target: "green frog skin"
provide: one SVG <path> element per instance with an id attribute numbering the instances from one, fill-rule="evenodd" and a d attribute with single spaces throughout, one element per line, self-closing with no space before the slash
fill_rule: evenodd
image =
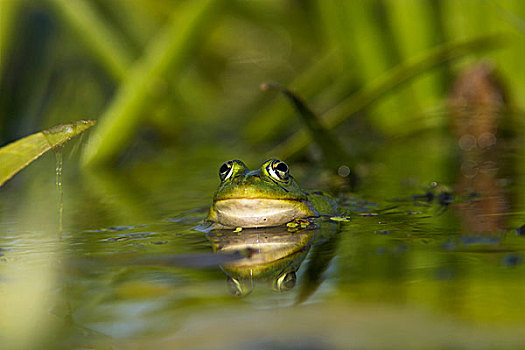
<path id="1" fill-rule="evenodd" d="M 213 198 L 213 202 L 207 220 L 213 222 L 217 228 L 252 227 L 265 227 L 282 225 L 298 218 L 312 217 L 323 215 L 334 215 L 338 211 L 335 201 L 327 195 L 318 191 L 309 192 L 300 188 L 290 174 L 287 164 L 277 159 L 269 159 L 263 163 L 259 169 L 250 171 L 241 160 L 233 160 L 223 163 L 219 170 L 221 182 Z"/>

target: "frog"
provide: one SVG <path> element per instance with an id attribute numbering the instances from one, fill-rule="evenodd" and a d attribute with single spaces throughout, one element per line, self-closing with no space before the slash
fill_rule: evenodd
<path id="1" fill-rule="evenodd" d="M 206 220 L 211 223 L 217 228 L 248 228 L 269 227 L 283 225 L 298 219 L 337 214 L 337 205 L 334 199 L 326 193 L 321 191 L 309 191 L 301 188 L 290 173 L 289 166 L 283 161 L 274 158 L 264 161 L 258 169 L 251 170 L 240 160 L 236 159 L 224 162 L 219 169 L 220 184 L 213 197 L 213 201 Z"/>

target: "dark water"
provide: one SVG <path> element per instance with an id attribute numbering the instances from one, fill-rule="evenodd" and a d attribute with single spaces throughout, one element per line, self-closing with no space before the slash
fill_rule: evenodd
<path id="1" fill-rule="evenodd" d="M 120 171 L 83 173 L 69 167 L 76 155 L 64 157 L 64 233 L 57 235 L 58 195 L 54 186 L 54 157 L 42 160 L 2 190 L 0 244 L 1 342 L 18 348 L 124 348 L 249 349 L 446 348 L 525 348 L 525 228 L 525 210 L 520 196 L 524 187 L 520 148 L 512 146 L 491 158 L 485 153 L 474 169 L 438 135 L 420 137 L 400 140 L 365 163 L 361 170 L 365 175 L 356 194 L 341 192 L 336 195 L 348 220 L 336 221 L 327 218 L 306 229 L 290 232 L 286 229 L 203 232 L 194 229 L 204 218 L 218 180 L 217 172 L 221 161 L 239 156 L 222 150 L 208 153 L 167 154 Z M 301 184 L 326 187 L 322 174 L 307 164 L 289 164 Z M 252 155 L 245 161 L 253 168 L 265 159 Z"/>

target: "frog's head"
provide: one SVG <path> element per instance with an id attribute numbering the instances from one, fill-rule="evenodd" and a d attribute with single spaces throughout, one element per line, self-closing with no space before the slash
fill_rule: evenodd
<path id="1" fill-rule="evenodd" d="M 208 219 L 225 227 L 260 227 L 281 225 L 297 218 L 316 215 L 315 211 L 308 201 L 307 195 L 296 183 L 294 179 L 290 174 L 288 166 L 284 162 L 274 159 L 269 159 L 263 163 L 259 169 L 250 171 L 241 160 L 233 160 L 223 163 L 219 170 L 219 174 L 221 182 L 214 196 Z"/>

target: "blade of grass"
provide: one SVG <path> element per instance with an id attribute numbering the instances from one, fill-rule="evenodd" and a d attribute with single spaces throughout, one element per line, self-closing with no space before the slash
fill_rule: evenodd
<path id="1" fill-rule="evenodd" d="M 436 67 L 445 62 L 476 52 L 490 50 L 502 46 L 504 37 L 501 35 L 490 35 L 456 43 L 447 43 L 431 50 L 422 56 L 411 61 L 406 62 L 394 68 L 366 87 L 357 93 L 344 100 L 322 116 L 323 124 L 330 129 L 335 127 L 357 113 L 367 108 L 402 85 L 410 81 L 423 72 Z M 304 131 L 299 131 L 270 151 L 270 154 L 277 155 L 282 158 L 288 158 L 298 152 L 310 142 L 310 139 Z"/>
<path id="2" fill-rule="evenodd" d="M 16 1 L 0 1 L 0 69 L 0 81 L 3 76 L 3 70 L 9 49 L 10 46 L 14 37 L 13 33 L 13 29 L 16 24 L 16 19 L 18 15 L 20 6 L 20 2 Z"/>
<path id="3" fill-rule="evenodd" d="M 353 73 L 357 79 L 358 86 L 362 86 L 384 74 L 402 61 L 391 26 L 386 15 L 386 7 L 382 0 L 352 1 L 327 1 L 319 0 L 319 5 L 325 15 L 325 26 L 333 28 L 329 33 L 335 45 L 340 46 L 343 52 L 343 61 L 345 65 L 345 74 Z M 401 116 L 405 115 L 407 107 L 418 111 L 419 101 L 415 100 L 409 90 L 403 90 L 389 95 L 367 111 L 369 124 L 374 125 L 376 129 L 388 129 L 395 127 Z M 389 114 L 390 118 L 386 120 L 380 119 L 383 114 Z"/>
<path id="4" fill-rule="evenodd" d="M 386 6 L 391 25 L 391 30 L 395 35 L 395 39 L 402 59 L 399 61 L 404 61 L 417 54 L 423 52 L 443 43 L 445 41 L 439 41 L 436 34 L 439 33 L 440 20 L 435 17 L 440 13 L 434 10 L 435 6 L 432 1 L 426 1 L 424 2 L 386 2 Z M 422 75 L 409 84 L 411 87 L 411 100 L 419 101 L 422 106 L 431 106 L 438 102 L 446 91 L 441 74 L 441 70 L 436 70 Z M 400 116 L 401 123 L 407 116 Z M 412 18 L 417 20 L 406 21 L 406 18 Z"/>
<path id="5" fill-rule="evenodd" d="M 144 46 L 148 43 L 148 39 L 158 30 L 169 16 L 169 12 L 163 12 L 165 16 L 154 17 L 148 9 L 151 3 L 140 1 L 118 1 L 96 0 L 89 0 L 98 8 L 100 13 L 103 13 L 105 21 L 111 24 L 114 31 L 126 39 L 127 46 L 131 49 L 133 54 L 136 56 L 143 50 Z"/>
<path id="6" fill-rule="evenodd" d="M 336 52 L 332 50 L 316 60 L 300 74 L 297 77 L 294 81 L 290 83 L 290 87 L 297 91 L 305 98 L 310 98 L 314 93 L 330 83 L 334 75 L 341 74 L 340 64 L 334 64 L 337 58 Z M 288 106 L 283 100 L 276 100 L 264 108 L 251 119 L 246 126 L 244 132 L 245 137 L 253 144 L 259 143 L 264 141 L 271 137 L 277 130 L 285 128 L 290 122 L 292 118 L 287 114 Z"/>
<path id="7" fill-rule="evenodd" d="M 513 27 L 524 35 L 525 35 L 525 18 L 524 18 L 520 16 L 516 13 L 504 7 L 497 3 L 491 3 L 491 5 L 501 16 L 504 20 L 513 26 Z"/>
<path id="8" fill-rule="evenodd" d="M 87 2 L 83 0 L 66 1 L 60 0 L 48 0 L 61 18 L 76 32 L 78 36 L 101 62 L 107 69 L 110 74 L 118 81 L 123 80 L 129 67 L 133 61 L 130 48 L 126 45 L 126 41 L 97 14 L 95 9 Z"/>
<path id="9" fill-rule="evenodd" d="M 128 74 L 129 78 L 122 84 L 110 105 L 100 119 L 99 125 L 85 151 L 83 159 L 84 165 L 92 165 L 106 163 L 118 156 L 133 136 L 145 115 L 145 111 L 150 99 L 152 85 L 163 80 L 168 71 L 172 77 L 180 71 L 183 65 L 199 43 L 211 24 L 211 19 L 217 15 L 221 0 L 211 0 L 209 1 L 195 1 L 184 3 L 184 7 L 177 12 L 155 40 L 148 46 L 144 55 L 132 68 Z"/>
<path id="10" fill-rule="evenodd" d="M 261 85 L 261 89 L 264 91 L 271 89 L 279 90 L 294 106 L 298 112 L 303 122 L 309 131 L 310 136 L 319 147 L 323 155 L 323 158 L 328 167 L 336 171 L 342 163 L 348 166 L 350 157 L 334 135 L 321 124 L 318 118 L 315 114 L 301 99 L 288 89 L 276 83 L 268 83 Z"/>
<path id="11" fill-rule="evenodd" d="M 490 3 L 491 7 L 497 15 L 499 25 L 504 25 L 515 31 L 513 39 L 515 43 L 509 50 L 505 50 L 495 61 L 498 72 L 507 86 L 509 103 L 513 106 L 525 111 L 525 101 L 523 97 L 525 93 L 525 66 L 523 63 L 525 60 L 524 40 L 525 30 L 525 4 L 521 1 L 511 1 L 503 3 Z M 516 80 L 515 77 L 522 77 Z"/>
<path id="12" fill-rule="evenodd" d="M 80 121 L 70 124 L 62 125 L 40 132 L 31 135 L 9 144 L 0 149 L 0 186 L 10 179 L 18 172 L 26 167 L 45 153 L 62 145 L 74 137 L 80 134 L 95 124 L 94 120 Z"/>

